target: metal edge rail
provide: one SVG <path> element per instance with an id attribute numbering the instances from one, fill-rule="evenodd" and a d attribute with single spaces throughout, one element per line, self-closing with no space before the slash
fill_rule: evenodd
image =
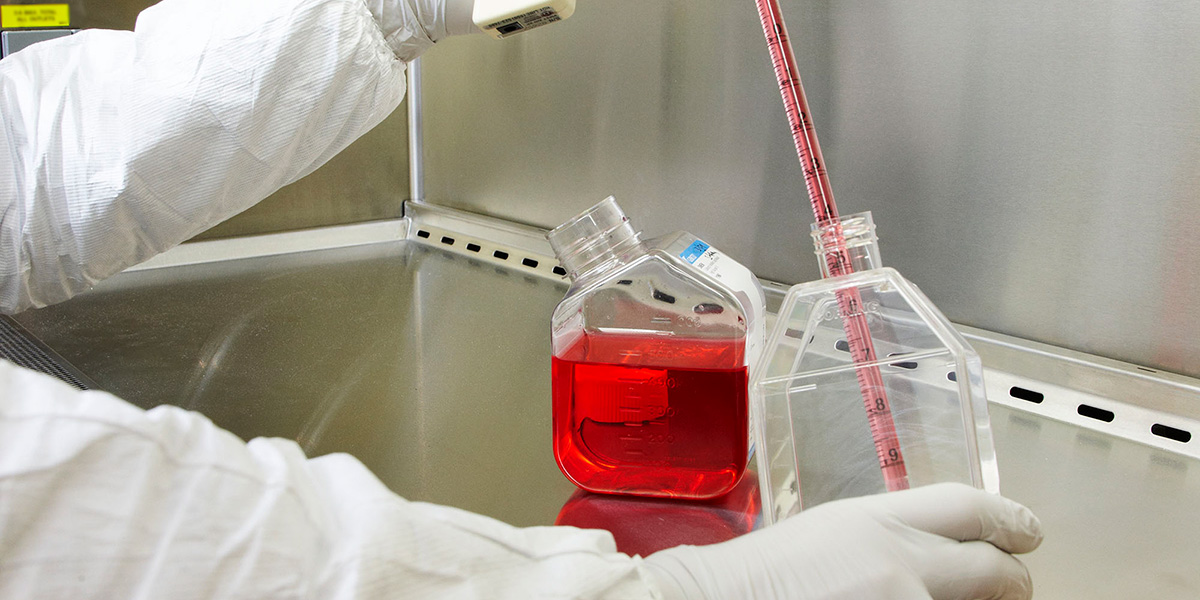
<path id="1" fill-rule="evenodd" d="M 986 389 L 990 402 L 1196 458 L 1200 456 L 1200 380 L 966 326 L 954 324 L 984 360 Z M 428 204 L 408 205 L 405 212 L 414 220 L 408 238 L 418 243 L 496 263 L 556 280 L 566 280 L 544 237 L 545 230 L 495 218 Z M 771 320 L 790 286 L 763 280 Z"/>
<path id="2" fill-rule="evenodd" d="M 125 269 L 129 272 L 268 256 L 404 240 L 408 237 L 410 222 L 407 218 L 402 218 L 277 233 L 184 243 L 146 261 Z"/>
<path id="3" fill-rule="evenodd" d="M 1195 458 L 1200 458 L 1200 380 L 962 325 L 955 325 L 983 358 L 987 393 L 989 402 Z M 497 218 L 424 203 L 406 202 L 404 219 L 224 240 L 187 243 L 135 268 L 147 269 L 357 245 L 405 240 L 564 284 L 567 279 L 544 237 L 546 230 Z M 790 286 L 763 281 L 771 320 Z"/>

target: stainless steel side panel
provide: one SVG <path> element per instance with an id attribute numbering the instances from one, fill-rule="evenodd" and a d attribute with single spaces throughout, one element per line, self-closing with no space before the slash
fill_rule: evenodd
<path id="1" fill-rule="evenodd" d="M 874 211 L 884 260 L 918 285 L 955 322 L 1188 375 L 1200 375 L 1200 172 L 1200 2 L 1063 1 L 962 2 L 955 0 L 783 0 L 783 7 L 842 212 Z M 507 40 L 451 39 L 428 53 L 425 68 L 428 200 L 550 228 L 612 193 L 639 227 L 654 234 L 680 229 L 694 232 L 770 280 L 799 283 L 819 276 L 808 235 L 811 214 L 753 2 L 608 0 L 584 5 L 565 23 Z"/>

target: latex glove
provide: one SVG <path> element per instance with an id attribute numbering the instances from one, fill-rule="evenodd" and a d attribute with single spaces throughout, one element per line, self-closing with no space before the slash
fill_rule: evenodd
<path id="1" fill-rule="evenodd" d="M 713 600 L 729 598 L 809 600 L 920 599 L 953 600 L 1022 600 L 1032 598 L 1032 584 L 1026 567 L 1009 553 L 1032 552 L 1042 540 L 1041 524 L 1030 510 L 1008 499 L 959 484 L 940 484 L 910 490 L 827 503 L 803 512 L 776 525 L 724 543 L 701 547 L 683 546 L 656 553 L 645 559 L 668 598 L 695 598 Z"/>
<path id="2" fill-rule="evenodd" d="M 475 0 L 366 0 L 366 5 L 383 31 L 385 39 L 400 59 L 407 62 L 416 58 L 431 45 L 453 35 L 482 32 L 474 23 L 472 16 Z"/>
<path id="3" fill-rule="evenodd" d="M 483 31 L 473 22 L 473 12 L 475 0 L 443 0 L 445 26 L 447 35 L 460 35 L 474 33 L 479 33 Z"/>

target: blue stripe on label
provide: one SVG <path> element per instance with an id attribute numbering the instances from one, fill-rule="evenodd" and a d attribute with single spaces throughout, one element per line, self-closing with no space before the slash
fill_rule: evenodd
<path id="1" fill-rule="evenodd" d="M 706 252 L 711 246 L 701 240 L 697 239 L 680 254 L 680 257 L 690 264 L 692 264 Z"/>

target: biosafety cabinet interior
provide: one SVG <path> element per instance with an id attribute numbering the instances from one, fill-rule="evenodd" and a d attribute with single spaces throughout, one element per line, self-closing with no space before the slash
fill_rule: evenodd
<path id="1" fill-rule="evenodd" d="M 807 233 L 811 217 L 752 3 L 612 2 L 585 4 L 566 22 L 501 41 L 483 37 L 446 40 L 425 55 L 407 105 L 335 161 L 203 239 L 179 247 L 66 303 L 17 315 L 13 322 L 98 387 L 146 407 L 168 402 L 200 411 L 242 437 L 270 435 L 295 439 L 310 455 L 350 451 L 404 497 L 454 505 L 520 525 L 550 525 L 575 493 L 551 456 L 549 318 L 566 288 L 543 232 L 611 193 L 648 235 L 691 230 L 767 279 L 769 310 L 777 309 L 786 285 L 819 277 Z M 885 261 L 914 283 L 953 321 L 982 358 L 1003 493 L 1031 507 L 1046 526 L 1044 546 L 1027 557 L 1038 598 L 1193 598 L 1200 594 L 1200 361 L 1200 245 L 1195 160 L 1200 153 L 1200 64 L 1178 57 L 1200 55 L 1200 7 L 1180 0 L 1143 7 L 1124 3 L 849 3 L 783 2 L 842 212 L 873 211 Z M 131 27 L 135 11 L 81 0 L 71 4 L 77 27 Z"/>
<path id="2" fill-rule="evenodd" d="M 294 439 L 311 456 L 340 451 L 356 455 L 392 489 L 410 499 L 450 504 L 520 525 L 547 525 L 567 509 L 579 510 L 574 487 L 556 468 L 550 448 L 549 314 L 567 289 L 536 229 L 432 206 L 409 204 L 405 220 L 254 238 L 200 242 L 116 277 L 69 303 L 19 314 L 16 321 L 103 388 L 147 408 L 167 401 L 200 412 L 244 438 L 265 435 Z M 1196 381 L 964 326 L 960 329 L 983 358 L 1003 493 L 1032 507 L 1044 522 L 1047 540 L 1027 558 L 1040 597 L 1128 598 L 1140 593 L 1166 598 L 1192 597 L 1200 522 L 1193 516 L 1200 494 Z M 615 533 L 628 536 L 647 512 L 636 500 L 589 505 L 591 522 L 626 523 Z M 720 523 L 734 523 L 756 508 L 681 504 L 672 509 L 712 512 Z M 773 286 L 767 297 L 778 304 L 783 290 Z"/>

